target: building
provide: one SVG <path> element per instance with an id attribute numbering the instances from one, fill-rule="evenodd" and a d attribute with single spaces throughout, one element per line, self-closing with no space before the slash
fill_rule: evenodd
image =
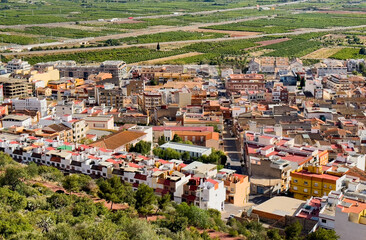
<path id="1" fill-rule="evenodd" d="M 217 178 L 223 181 L 226 189 L 226 202 L 232 204 L 236 206 L 243 206 L 249 201 L 250 187 L 249 177 L 245 175 L 237 174 L 232 170 L 227 170 L 223 169 L 217 174 Z"/>
<path id="2" fill-rule="evenodd" d="M 22 61 L 21 59 L 13 59 L 7 63 L 7 73 L 11 73 L 15 71 L 16 70 L 30 70 L 31 68 L 30 64 L 26 61 Z"/>
<path id="3" fill-rule="evenodd" d="M 157 92 L 145 92 L 143 95 L 143 106 L 142 106 L 145 111 L 150 111 L 154 109 L 156 107 L 160 107 L 163 103 L 163 98 L 161 93 Z"/>
<path id="4" fill-rule="evenodd" d="M 248 72 L 253 73 L 260 73 L 258 72 L 269 74 L 274 74 L 278 72 L 280 70 L 286 70 L 290 67 L 290 63 L 288 58 L 276 57 L 263 57 L 261 58 L 254 58 L 249 62 L 248 67 L 249 67 Z"/>
<path id="5" fill-rule="evenodd" d="M 31 123 L 31 118 L 30 116 L 22 115 L 7 115 L 1 119 L 3 129 L 4 128 L 8 128 L 13 126 L 22 127 L 27 127 L 31 126 L 32 122 Z"/>
<path id="6" fill-rule="evenodd" d="M 326 87 L 331 90 L 335 92 L 341 92 L 350 90 L 350 88 L 351 84 L 346 75 L 330 75 L 326 80 Z"/>
<path id="7" fill-rule="evenodd" d="M 77 65 L 75 61 L 57 61 L 55 62 L 51 62 L 36 64 L 39 65 L 45 65 L 52 66 L 60 71 L 60 77 L 65 77 L 80 78 L 87 79 L 90 75 L 94 74 L 96 75 L 101 72 L 111 73 L 113 77 L 119 80 L 121 87 L 125 83 L 121 80 L 127 75 L 127 64 L 123 61 L 106 61 L 102 62 L 99 66 L 97 65 Z"/>
<path id="8" fill-rule="evenodd" d="M 298 210 L 305 205 L 305 201 L 292 198 L 283 196 L 276 196 L 258 205 L 253 207 L 252 214 L 258 215 L 259 219 L 264 222 L 269 223 L 274 223 L 280 220 L 282 220 L 287 216 L 295 216 Z"/>
<path id="9" fill-rule="evenodd" d="M 95 91 L 96 91 L 95 95 L 97 102 L 97 104 L 101 106 L 101 105 L 110 106 L 118 109 L 123 107 L 124 105 L 124 97 L 125 97 L 121 89 L 116 89 L 114 88 L 112 89 L 98 88 L 96 86 Z"/>
<path id="10" fill-rule="evenodd" d="M 41 117 L 45 117 L 43 116 L 47 115 L 48 108 L 46 99 L 43 99 L 41 100 L 37 98 L 33 97 L 29 98 L 21 99 L 13 99 L 12 101 L 12 105 L 13 109 L 17 111 L 22 110 L 39 111 L 41 115 Z"/>
<path id="11" fill-rule="evenodd" d="M 225 85 L 227 91 L 232 92 L 248 91 L 263 90 L 265 89 L 265 80 L 264 75 L 260 74 L 253 73 L 251 74 L 231 74 Z"/>
<path id="12" fill-rule="evenodd" d="M 9 99 L 16 98 L 21 98 L 30 96 L 32 93 L 32 87 L 30 83 L 26 80 L 10 78 L 0 78 L 0 84 L 2 84 L 3 88 L 3 94 L 4 98 L 11 98 Z"/>
<path id="13" fill-rule="evenodd" d="M 113 115 L 102 115 L 98 116 L 89 116 L 85 117 L 85 120 L 89 127 L 89 128 L 94 129 L 114 129 L 114 119 Z"/>
<path id="14" fill-rule="evenodd" d="M 147 134 L 143 132 L 133 131 L 119 131 L 119 132 L 112 134 L 92 143 L 90 146 L 105 149 L 117 151 L 124 151 L 128 150 L 131 145 L 135 145 L 137 143 L 142 140 L 147 140 L 144 138 L 148 135 Z"/>
<path id="15" fill-rule="evenodd" d="M 182 202 L 186 202 L 189 204 L 191 204 L 203 209 L 215 209 L 219 211 L 224 210 L 224 205 L 226 197 L 226 190 L 223 181 L 211 179 L 212 178 L 205 179 L 197 177 L 192 177 L 186 184 L 183 188 L 184 192 L 182 196 Z"/>
<path id="16" fill-rule="evenodd" d="M 316 197 L 320 197 L 328 195 L 330 191 L 339 191 L 346 176 L 342 176 L 331 175 L 326 173 L 322 170 L 323 166 L 310 166 L 305 169 L 291 172 L 291 186 L 290 190 L 294 195 L 295 198 L 305 200 L 312 196 Z"/>
<path id="17" fill-rule="evenodd" d="M 180 153 L 188 152 L 189 153 L 191 157 L 196 157 L 196 158 L 200 157 L 204 155 L 208 156 L 209 155 L 212 153 L 212 149 L 210 148 L 205 147 L 201 146 L 186 144 L 172 142 L 168 142 L 158 147 L 160 147 L 164 150 L 170 148 Z"/>
<path id="18" fill-rule="evenodd" d="M 54 139 L 60 141 L 69 142 L 73 142 L 73 133 L 72 129 L 61 123 L 59 124 L 52 124 L 43 128 L 42 130 L 42 134 L 40 134 L 38 135 L 48 139 Z"/>

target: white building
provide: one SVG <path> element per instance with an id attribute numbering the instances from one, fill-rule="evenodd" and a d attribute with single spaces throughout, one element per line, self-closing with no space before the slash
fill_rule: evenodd
<path id="1" fill-rule="evenodd" d="M 31 68 L 30 64 L 26 61 L 22 61 L 21 59 L 13 59 L 7 63 L 7 73 L 11 73 L 18 69 L 23 70 L 30 70 Z"/>
<path id="2" fill-rule="evenodd" d="M 41 100 L 35 97 L 30 97 L 32 98 L 20 99 L 13 99 L 12 102 L 13 109 L 18 110 L 23 110 L 38 111 L 41 113 L 41 117 L 44 117 L 47 113 L 47 103 L 46 99 L 43 99 Z"/>
<path id="3" fill-rule="evenodd" d="M 3 129 L 4 128 L 8 128 L 12 126 L 23 127 L 27 127 L 31 126 L 32 123 L 31 118 L 30 116 L 22 115 L 8 115 L 1 119 Z"/>
<path id="4" fill-rule="evenodd" d="M 165 149 L 163 150 L 170 148 L 180 153 L 188 152 L 189 153 L 191 157 L 200 157 L 204 155 L 208 156 L 209 155 L 212 153 L 212 149 L 210 148 L 205 147 L 201 146 L 186 144 L 177 143 L 173 142 L 169 142 L 160 146 L 160 148 Z"/>
<path id="5" fill-rule="evenodd" d="M 201 191 L 197 197 L 194 204 L 202 209 L 215 209 L 219 211 L 225 210 L 224 209 L 224 205 L 226 198 L 226 189 L 224 185 L 224 182 L 216 179 L 215 180 L 211 179 L 207 179 L 207 180 L 200 184 L 199 188 Z"/>

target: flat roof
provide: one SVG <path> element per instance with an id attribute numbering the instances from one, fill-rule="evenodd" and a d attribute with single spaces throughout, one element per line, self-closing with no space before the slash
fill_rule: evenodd
<path id="1" fill-rule="evenodd" d="M 293 198 L 281 196 L 276 196 L 257 206 L 253 207 L 253 210 L 257 210 L 263 212 L 269 213 L 280 216 L 286 216 L 284 215 L 294 216 L 298 210 L 302 208 L 304 204 L 305 205 L 306 201 L 301 200 Z"/>
<path id="2" fill-rule="evenodd" d="M 160 146 L 162 148 L 170 148 L 182 151 L 192 152 L 196 152 L 203 153 L 211 149 L 206 147 L 195 145 L 185 144 L 172 142 L 168 142 Z"/>

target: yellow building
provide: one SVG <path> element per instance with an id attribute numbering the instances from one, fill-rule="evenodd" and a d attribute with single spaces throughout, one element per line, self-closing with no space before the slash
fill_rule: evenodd
<path id="1" fill-rule="evenodd" d="M 44 82 L 44 86 L 47 86 L 48 82 L 51 81 L 55 81 L 60 79 L 60 77 L 59 70 L 55 69 L 51 66 L 49 66 L 41 69 L 33 70 L 18 70 L 14 71 L 14 76 L 18 78 L 20 78 L 27 79 L 29 82 L 42 81 Z"/>
<path id="2" fill-rule="evenodd" d="M 298 199 L 305 200 L 312 196 L 317 197 L 321 197 L 328 194 L 329 192 L 333 190 L 337 191 L 341 189 L 342 183 L 345 176 L 342 177 L 328 174 L 323 172 L 322 166 L 310 166 L 306 169 L 302 169 L 291 172 L 291 183 L 290 192 L 294 194 L 294 197 Z"/>
<path id="3" fill-rule="evenodd" d="M 236 174 L 232 174 L 234 175 L 228 176 L 226 180 L 224 180 L 224 184 L 226 189 L 226 202 L 230 203 L 236 206 L 244 206 L 244 204 L 248 202 L 249 198 L 250 188 L 250 183 L 248 180 L 248 176 L 244 175 Z"/>

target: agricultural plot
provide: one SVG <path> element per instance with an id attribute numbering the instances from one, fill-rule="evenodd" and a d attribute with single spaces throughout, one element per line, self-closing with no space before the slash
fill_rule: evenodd
<path id="1" fill-rule="evenodd" d="M 9 43 L 22 45 L 39 43 L 50 42 L 54 41 L 55 40 L 41 38 L 31 37 L 26 36 L 14 35 L 0 34 L 0 43 Z"/>
<path id="2" fill-rule="evenodd" d="M 322 48 L 317 50 L 302 57 L 304 59 L 321 59 L 328 58 L 335 54 L 339 51 L 343 49 L 341 48 Z"/>
<path id="3" fill-rule="evenodd" d="M 164 1 L 146 0 L 142 1 L 128 0 L 111 2 L 105 2 L 101 0 L 89 1 L 60 1 L 56 0 L 36 1 L 29 2 L 25 1 L 21 1 L 7 0 L 9 1 L 0 3 L 1 16 L 1 25 L 31 24 L 57 22 L 80 21 L 104 18 L 125 18 L 133 16 L 155 15 L 162 14 L 171 14 L 174 12 L 192 12 L 249 6 L 255 6 L 258 2 L 254 0 L 236 1 L 225 1 L 221 0 L 215 1 L 190 1 L 186 0 Z M 269 4 L 279 2 L 274 0 L 266 0 L 260 4 Z"/>
<path id="4" fill-rule="evenodd" d="M 119 44 L 125 43 L 128 44 L 151 43 L 164 42 L 176 41 L 191 40 L 205 39 L 220 38 L 226 36 L 228 36 L 222 33 L 202 33 L 194 32 L 180 31 L 177 31 L 173 32 L 169 32 L 159 33 L 155 34 L 143 35 L 136 37 L 131 37 L 119 39 L 117 40 Z"/>
<path id="5" fill-rule="evenodd" d="M 337 14 L 315 13 L 305 13 L 303 14 L 287 15 L 275 17 L 276 18 L 260 19 L 249 21 L 236 23 L 206 27 L 209 29 L 225 30 L 246 31 L 250 31 L 268 33 L 282 33 L 304 28 L 317 28 L 321 29 L 330 27 L 349 26 L 353 26 L 362 25 L 366 24 L 366 14 Z"/>
<path id="6" fill-rule="evenodd" d="M 366 59 L 366 55 L 359 54 L 360 48 L 344 48 L 339 51 L 331 56 L 329 57 L 332 58 L 341 60 L 352 59 L 362 59 L 362 58 Z"/>

